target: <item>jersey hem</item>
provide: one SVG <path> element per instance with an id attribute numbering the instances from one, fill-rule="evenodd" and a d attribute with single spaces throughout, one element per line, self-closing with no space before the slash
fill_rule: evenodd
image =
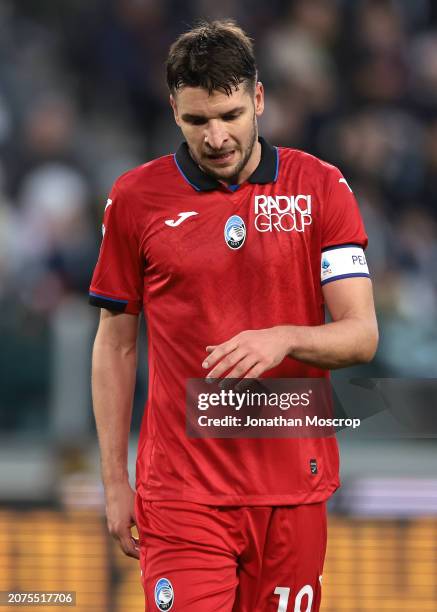
<path id="1" fill-rule="evenodd" d="M 220 506 L 263 506 L 302 505 L 323 502 L 328 500 L 341 485 L 338 481 L 331 485 L 328 489 L 318 489 L 306 492 L 282 495 L 249 495 L 245 496 L 233 495 L 213 495 L 185 494 L 177 496 L 173 495 L 164 496 L 151 492 L 146 492 L 141 485 L 137 487 L 137 494 L 145 501 L 173 501 L 190 502 L 203 505 Z"/>

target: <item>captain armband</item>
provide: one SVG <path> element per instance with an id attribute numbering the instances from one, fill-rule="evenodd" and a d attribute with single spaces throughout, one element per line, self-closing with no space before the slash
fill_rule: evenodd
<path id="1" fill-rule="evenodd" d="M 345 278 L 358 277 L 370 277 L 369 271 L 365 255 L 363 250 L 360 246 L 351 244 L 329 247 L 322 252 L 321 257 L 321 284 L 323 285 L 333 281 Z"/>

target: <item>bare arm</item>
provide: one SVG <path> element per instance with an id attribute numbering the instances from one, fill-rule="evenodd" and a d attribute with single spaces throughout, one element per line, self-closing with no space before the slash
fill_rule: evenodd
<path id="1" fill-rule="evenodd" d="M 131 536 L 130 528 L 135 523 L 134 510 L 134 492 L 129 485 L 127 464 L 128 456 L 128 442 L 132 411 L 132 404 L 135 384 L 137 357 L 136 351 L 139 317 L 134 315 L 115 313 L 102 309 L 99 326 L 94 344 L 92 366 L 92 384 L 93 406 L 100 447 L 102 476 L 105 489 L 107 518 L 109 531 L 119 541 L 124 552 L 128 555 L 138 558 L 135 540 Z"/>
<path id="2" fill-rule="evenodd" d="M 366 278 L 357 277 L 340 280 L 325 285 L 323 291 L 325 300 L 333 322 L 318 326 L 304 326 L 284 325 L 266 329 L 244 331 L 220 345 L 205 347 L 209 354 L 202 363 L 205 369 L 212 368 L 207 376 L 211 378 L 218 378 L 226 374 L 230 378 L 256 378 L 266 371 L 278 365 L 287 355 L 320 368 L 333 369 L 370 361 L 374 356 L 378 341 L 378 331 L 374 307 L 371 281 Z"/>
<path id="3" fill-rule="evenodd" d="M 378 330 L 373 298 L 372 285 L 370 279 L 358 277 L 340 280 L 327 284 L 322 288 L 326 304 L 332 318 L 332 322 L 320 326 L 308 327 L 298 327 L 288 333 L 289 347 L 287 353 L 298 360 L 326 369 L 336 369 L 370 361 L 374 356 L 378 342 Z"/>

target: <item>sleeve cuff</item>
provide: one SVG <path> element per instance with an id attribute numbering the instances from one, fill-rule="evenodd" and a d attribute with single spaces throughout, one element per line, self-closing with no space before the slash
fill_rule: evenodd
<path id="1" fill-rule="evenodd" d="M 90 291 L 89 294 L 89 303 L 94 306 L 117 312 L 131 314 L 138 314 L 142 311 L 139 303 L 118 298 L 107 296 Z"/>

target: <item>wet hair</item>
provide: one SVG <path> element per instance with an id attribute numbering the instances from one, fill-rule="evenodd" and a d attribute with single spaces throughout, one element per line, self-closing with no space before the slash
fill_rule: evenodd
<path id="1" fill-rule="evenodd" d="M 242 82 L 248 87 L 255 87 L 257 76 L 257 69 L 252 40 L 248 36 L 233 20 L 217 20 L 210 22 L 204 21 L 179 37 L 170 48 L 166 64 L 167 83 L 170 90 L 173 94 L 185 86 L 192 87 L 202 87 L 210 93 L 217 90 L 230 95 Z"/>

